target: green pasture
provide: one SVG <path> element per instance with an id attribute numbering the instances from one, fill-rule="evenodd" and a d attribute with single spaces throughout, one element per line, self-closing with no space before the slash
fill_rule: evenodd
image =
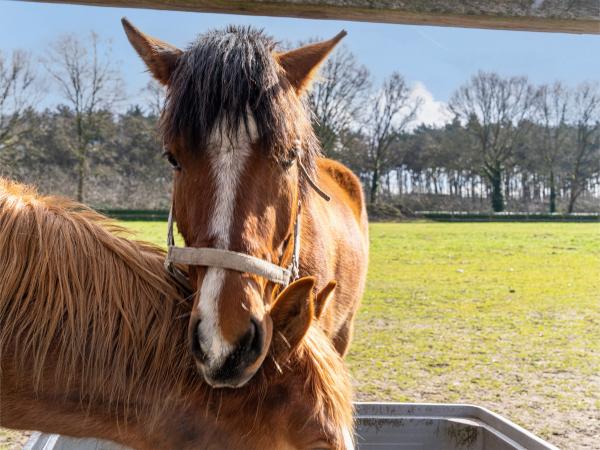
<path id="1" fill-rule="evenodd" d="M 600 434 L 600 224 L 456 224 L 406 223 L 402 224 L 374 224 L 371 229 L 371 261 L 367 291 L 359 315 L 349 363 L 357 384 L 359 398 L 423 402 L 468 402 L 486 406 L 505 415 L 564 448 L 596 448 Z"/>
<path id="2" fill-rule="evenodd" d="M 372 224 L 370 264 L 367 290 L 357 317 L 355 334 L 348 361 L 357 389 L 357 399 L 422 402 L 468 402 L 485 406 L 503 414 L 554 443 L 569 448 L 593 448 L 600 431 L 600 224 L 522 223 L 443 223 L 409 222 Z M 163 245 L 166 229 L 165 222 L 123 222 L 137 232 L 139 237 Z"/>

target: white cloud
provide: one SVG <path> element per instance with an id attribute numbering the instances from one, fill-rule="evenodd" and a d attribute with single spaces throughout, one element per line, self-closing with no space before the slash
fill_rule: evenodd
<path id="1" fill-rule="evenodd" d="M 448 122 L 452 117 L 448 109 L 447 103 L 442 101 L 438 101 L 434 99 L 433 95 L 422 82 L 418 81 L 414 83 L 412 90 L 411 96 L 416 99 L 417 97 L 422 99 L 422 104 L 415 121 L 413 123 L 413 128 L 421 124 L 424 124 L 434 126 L 440 126 Z"/>

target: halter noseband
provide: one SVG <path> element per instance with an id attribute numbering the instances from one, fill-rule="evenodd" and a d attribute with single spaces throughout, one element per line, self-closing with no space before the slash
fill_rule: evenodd
<path id="1" fill-rule="evenodd" d="M 166 270 L 177 283 L 187 291 L 191 291 L 191 286 L 188 277 L 173 264 L 175 263 L 199 266 L 214 267 L 233 270 L 245 273 L 251 273 L 265 278 L 270 281 L 285 287 L 292 281 L 296 280 L 299 275 L 300 235 L 300 226 L 301 204 L 299 199 L 294 223 L 292 260 L 287 268 L 244 253 L 221 249 L 206 247 L 175 247 L 173 227 L 174 221 L 172 203 L 169 213 L 168 221 L 167 240 L 168 252 L 164 264 Z M 294 160 L 298 166 L 299 176 L 304 176 L 308 183 L 324 200 L 329 201 L 330 197 L 322 191 L 310 176 L 300 160 L 297 152 Z"/>

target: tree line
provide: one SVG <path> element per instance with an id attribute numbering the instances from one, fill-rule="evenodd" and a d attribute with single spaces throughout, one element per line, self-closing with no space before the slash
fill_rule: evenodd
<path id="1" fill-rule="evenodd" d="M 326 156 L 343 161 L 361 178 L 371 209 L 390 207 L 400 213 L 418 209 L 443 210 L 598 211 L 600 194 L 600 86 L 592 81 L 571 87 L 561 82 L 535 86 L 526 78 L 479 71 L 457 88 L 446 105 L 446 123 L 434 126 L 417 123 L 424 102 L 399 72 L 394 72 L 379 85 L 349 49 L 343 46 L 326 61 L 307 98 L 314 116 L 314 125 Z M 107 43 L 92 32 L 86 39 L 73 35 L 60 36 L 40 59 L 20 50 L 0 55 L 0 174 L 36 184 L 46 191 L 62 193 L 99 207 L 160 208 L 167 207 L 170 173 L 162 160 L 156 126 L 165 97 L 161 87 L 151 81 L 144 90 L 145 104 L 123 108 L 127 101 L 122 77 Z M 46 91 L 51 91 L 61 99 L 54 108 L 37 108 Z"/>

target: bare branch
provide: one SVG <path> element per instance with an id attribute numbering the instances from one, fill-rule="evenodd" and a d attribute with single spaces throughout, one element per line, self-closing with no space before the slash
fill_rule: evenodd
<path id="1" fill-rule="evenodd" d="M 308 95 L 308 99 L 315 118 L 315 128 L 325 154 L 330 155 L 335 151 L 339 143 L 339 138 L 357 119 L 367 97 L 370 86 L 370 75 L 366 67 L 358 63 L 354 54 L 345 46 L 341 46 L 328 58 L 320 72 L 319 76 Z"/>
<path id="2" fill-rule="evenodd" d="M 27 132 L 28 126 L 23 120 L 24 113 L 41 99 L 41 90 L 38 82 L 38 77 L 31 65 L 31 55 L 21 50 L 15 50 L 9 61 L 0 51 L 0 157 L 3 150 L 15 144 L 21 135 Z"/>
<path id="3" fill-rule="evenodd" d="M 54 81 L 67 105 L 74 111 L 76 124 L 76 140 L 77 144 L 74 149 L 79 161 L 78 200 L 83 202 L 83 187 L 87 172 L 87 155 L 96 125 L 94 121 L 100 111 L 111 111 L 113 107 L 123 96 L 123 82 L 111 56 L 110 42 L 103 43 L 95 32 L 91 32 L 88 41 L 84 43 L 76 35 L 65 35 L 56 40 L 49 48 L 47 57 L 42 60 L 50 76 Z"/>

